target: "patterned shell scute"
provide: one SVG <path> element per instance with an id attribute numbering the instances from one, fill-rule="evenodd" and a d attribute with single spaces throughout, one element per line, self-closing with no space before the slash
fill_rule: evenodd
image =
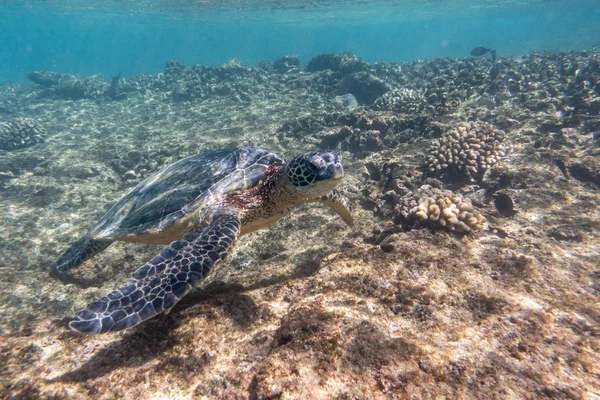
<path id="1" fill-rule="evenodd" d="M 159 231 L 177 221 L 187 214 L 201 207 L 211 196 L 229 192 L 248 189 L 256 185 L 272 163 L 284 163 L 279 156 L 265 149 L 254 147 L 244 147 L 237 149 L 229 149 L 208 151 L 182 159 L 168 166 L 144 180 L 110 209 L 93 231 L 93 237 L 108 239 Z"/>

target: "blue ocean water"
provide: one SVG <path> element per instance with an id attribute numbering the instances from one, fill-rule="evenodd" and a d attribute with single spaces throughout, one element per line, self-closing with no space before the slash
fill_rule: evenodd
<path id="1" fill-rule="evenodd" d="M 126 77 L 139 73 L 156 73 L 162 71 L 166 60 L 175 59 L 187 64 L 219 65 L 234 57 L 249 65 L 274 59 L 285 54 L 298 54 L 304 63 L 319 53 L 350 51 L 369 62 L 380 61 L 404 61 L 441 57 L 467 57 L 471 48 L 478 46 L 494 47 L 500 55 L 516 55 L 533 51 L 586 49 L 600 45 L 600 10 L 597 0 L 447 1 L 311 1 L 299 2 L 251 1 L 240 2 L 176 1 L 66 1 L 2 1 L 0 7 L 0 81 L 25 81 L 26 72 L 41 69 L 88 75 L 99 74 L 108 77 L 120 72 Z"/>

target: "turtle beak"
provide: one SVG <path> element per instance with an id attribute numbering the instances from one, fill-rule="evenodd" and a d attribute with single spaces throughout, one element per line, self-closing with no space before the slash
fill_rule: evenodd
<path id="1" fill-rule="evenodd" d="M 332 179 L 337 180 L 342 179 L 344 175 L 344 173 L 343 168 L 341 164 L 337 164 L 333 166 L 333 172 Z"/>
<path id="2" fill-rule="evenodd" d="M 344 174 L 344 172 L 342 164 L 342 157 L 340 153 L 334 151 L 333 156 L 334 154 L 334 159 L 332 165 L 333 169 L 332 174 L 332 179 L 337 180 L 343 178 Z"/>

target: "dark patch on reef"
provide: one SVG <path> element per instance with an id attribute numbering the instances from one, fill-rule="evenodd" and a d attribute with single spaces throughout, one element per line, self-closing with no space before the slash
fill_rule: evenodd
<path id="1" fill-rule="evenodd" d="M 39 91 L 38 96 L 44 98 L 55 98 L 65 100 L 75 100 L 99 98 L 111 87 L 102 79 L 47 71 L 33 71 L 26 76 L 33 82 L 39 84 L 43 89 Z"/>
<path id="2" fill-rule="evenodd" d="M 339 73 L 343 76 L 367 70 L 368 68 L 368 64 L 355 55 L 347 52 L 338 54 L 330 53 L 321 54 L 311 59 L 306 67 L 306 72 L 315 72 L 328 70 Z"/>
<path id="3" fill-rule="evenodd" d="M 502 193 L 497 193 L 494 199 L 494 204 L 497 210 L 501 215 L 505 217 L 509 217 L 513 216 L 516 212 L 514 208 L 514 203 L 511 197 L 507 195 Z"/>
<path id="4" fill-rule="evenodd" d="M 292 71 L 300 66 L 300 58 L 296 55 L 286 55 L 274 61 L 273 68 L 276 72 L 281 73 L 286 73 Z"/>

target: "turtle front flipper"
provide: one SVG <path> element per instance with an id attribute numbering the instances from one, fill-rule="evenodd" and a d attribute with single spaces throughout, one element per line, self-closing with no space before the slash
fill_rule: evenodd
<path id="1" fill-rule="evenodd" d="M 80 239 L 73 243 L 60 257 L 56 264 L 56 269 L 61 272 L 67 271 L 82 264 L 88 259 L 101 252 L 111 245 L 111 241 L 101 241 L 92 239 L 90 234 L 86 234 Z"/>
<path id="2" fill-rule="evenodd" d="M 352 210 L 349 200 L 336 189 L 333 189 L 329 194 L 325 195 L 317 200 L 328 206 L 342 218 L 345 223 L 351 227 L 354 225 L 353 217 L 351 212 Z"/>
<path id="3" fill-rule="evenodd" d="M 216 214 L 205 229 L 194 233 L 185 234 L 182 240 L 173 242 L 158 255 L 136 271 L 130 283 L 89 304 L 69 325 L 72 330 L 87 333 L 103 333 L 123 330 L 134 326 L 162 312 L 167 312 L 201 280 L 207 277 L 227 255 L 240 231 L 241 221 L 235 212 Z"/>

